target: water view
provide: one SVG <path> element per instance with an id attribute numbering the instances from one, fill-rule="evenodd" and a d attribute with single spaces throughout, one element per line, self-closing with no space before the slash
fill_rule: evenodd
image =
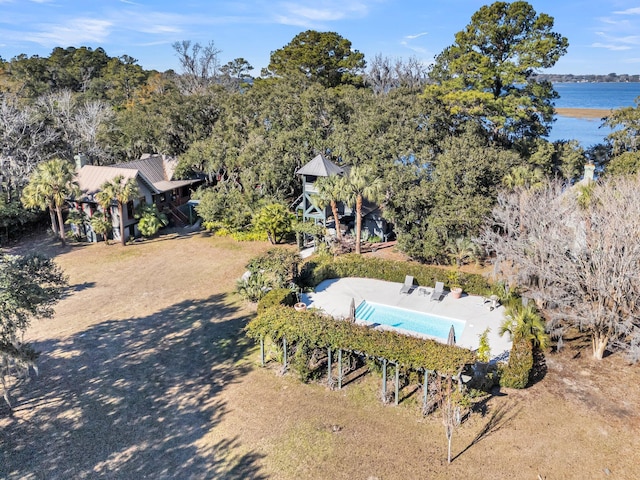
<path id="1" fill-rule="evenodd" d="M 556 108 L 613 109 L 634 105 L 634 101 L 640 94 L 640 83 L 558 83 L 553 85 L 560 97 L 556 102 Z M 585 149 L 596 144 L 604 142 L 605 138 L 612 131 L 607 127 L 602 127 L 602 122 L 598 119 L 575 118 L 557 115 L 548 139 L 551 141 L 577 139 Z"/>

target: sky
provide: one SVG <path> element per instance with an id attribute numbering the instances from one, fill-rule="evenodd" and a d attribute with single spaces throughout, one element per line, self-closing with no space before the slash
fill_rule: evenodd
<path id="1" fill-rule="evenodd" d="M 270 53 L 285 46 L 299 33 L 307 30 L 332 31 L 351 41 L 353 49 L 364 53 L 366 59 L 372 59 L 378 54 L 392 58 L 416 58 L 426 64 L 431 64 L 435 56 L 454 42 L 454 35 L 469 23 L 474 12 L 489 2 L 472 0 L 244 0 L 49 0 L 0 0 L 0 57 L 7 60 L 19 54 L 48 56 L 55 47 L 102 47 L 110 57 L 128 55 L 136 59 L 143 68 L 164 71 L 170 69 L 181 71 L 172 44 L 186 39 L 205 45 L 213 40 L 222 65 L 241 56 L 255 68 L 251 73 L 256 76 L 268 65 Z M 541 0 L 529 1 L 538 13 L 545 13 L 555 18 L 554 30 L 568 38 L 570 46 L 566 55 L 544 73 L 598 74 L 619 73 L 640 74 L 640 0 Z"/>

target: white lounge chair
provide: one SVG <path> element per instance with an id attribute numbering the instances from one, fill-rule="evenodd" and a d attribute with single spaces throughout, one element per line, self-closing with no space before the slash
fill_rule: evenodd
<path id="1" fill-rule="evenodd" d="M 406 277 L 405 275 L 405 280 L 403 285 L 400 290 L 401 295 L 402 294 L 410 294 L 411 292 L 414 288 L 414 277 L 412 276 L 407 275 Z"/>
<path id="2" fill-rule="evenodd" d="M 433 301 L 441 301 L 444 296 L 444 283 L 442 282 L 436 282 L 434 290 L 432 291 L 430 300 Z"/>

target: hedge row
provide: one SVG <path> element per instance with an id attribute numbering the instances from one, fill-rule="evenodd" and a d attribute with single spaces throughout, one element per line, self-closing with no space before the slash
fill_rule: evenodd
<path id="1" fill-rule="evenodd" d="M 247 335 L 256 340 L 269 337 L 275 342 L 281 342 L 284 336 L 290 345 L 297 345 L 304 348 L 330 348 L 362 353 L 380 359 L 384 358 L 392 362 L 398 362 L 401 366 L 415 370 L 427 369 L 445 374 L 457 374 L 463 366 L 475 362 L 475 356 L 470 350 L 444 344 L 431 340 L 402 335 L 392 331 L 383 331 L 342 320 L 336 320 L 329 316 L 312 311 L 297 312 L 293 309 L 282 306 L 275 306 L 263 311 L 245 327 Z"/>
<path id="2" fill-rule="evenodd" d="M 313 288 L 324 280 L 332 278 L 353 277 L 371 278 L 402 283 L 407 275 L 412 275 L 419 285 L 432 286 L 438 281 L 444 282 L 447 287 L 451 289 L 450 270 L 414 263 L 381 259 L 354 254 L 346 254 L 336 258 L 328 257 L 310 260 L 304 264 L 300 277 L 306 287 Z M 459 283 L 466 292 L 478 295 L 490 295 L 490 286 L 486 279 L 480 275 L 460 272 L 459 277 Z"/>

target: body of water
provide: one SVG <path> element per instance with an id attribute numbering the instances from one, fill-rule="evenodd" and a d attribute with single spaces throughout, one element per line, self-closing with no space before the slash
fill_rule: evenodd
<path id="1" fill-rule="evenodd" d="M 555 83 L 554 88 L 561 97 L 555 101 L 556 108 L 572 108 L 601 109 L 608 110 L 635 105 L 634 100 L 640 96 L 640 83 Z M 605 138 L 612 131 L 607 127 L 601 127 L 602 123 L 600 119 L 582 119 L 557 115 L 548 139 L 552 141 L 577 139 L 584 148 L 604 142 Z"/>
<path id="2" fill-rule="evenodd" d="M 446 342 L 451 326 L 453 326 L 456 338 L 460 338 L 466 324 L 465 321 L 431 315 L 425 313 L 379 304 L 373 302 L 363 301 L 356 309 L 356 319 L 374 325 L 386 326 L 401 332 L 416 333 L 437 338 Z"/>

